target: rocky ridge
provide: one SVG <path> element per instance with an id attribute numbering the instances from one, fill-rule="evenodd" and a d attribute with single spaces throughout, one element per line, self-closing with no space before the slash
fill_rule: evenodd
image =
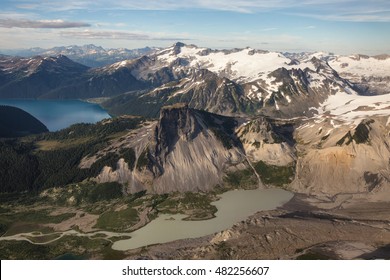
<path id="1" fill-rule="evenodd" d="M 110 146 L 94 155 L 83 159 L 79 167 L 88 168 L 98 158 L 123 148 L 132 148 L 135 153 L 135 161 L 133 169 L 122 158 L 118 161 L 116 169 L 106 166 L 96 180 L 100 182 L 119 181 L 125 185 L 127 192 L 132 193 L 143 190 L 156 193 L 196 191 L 209 191 L 218 185 L 233 186 L 237 184 L 248 187 L 281 186 L 296 192 L 328 197 L 344 194 L 357 195 L 368 195 L 374 200 L 386 200 L 390 198 L 390 144 L 388 140 L 390 129 L 387 117 L 375 116 L 361 119 L 359 123 L 346 123 L 335 116 L 291 119 L 285 120 L 266 117 L 244 118 L 227 117 L 193 109 L 186 104 L 176 104 L 162 108 L 158 121 L 148 121 L 119 140 L 112 142 Z"/>
<path id="2" fill-rule="evenodd" d="M 365 57 L 361 56 L 347 57 L 321 53 L 290 54 L 255 50 L 250 48 L 228 50 L 215 50 L 177 43 L 171 47 L 133 59 L 120 61 L 113 64 L 97 68 L 61 71 L 61 76 L 70 78 L 60 79 L 50 75 L 51 71 L 38 72 L 28 66 L 31 59 L 12 58 L 3 56 L 0 63 L 0 96 L 8 98 L 12 97 L 57 98 L 105 98 L 109 100 L 102 104 L 115 115 L 128 114 L 158 117 L 160 107 L 180 102 L 188 103 L 190 107 L 224 115 L 239 116 L 250 116 L 258 114 L 284 118 L 300 116 L 314 116 L 313 108 L 317 108 L 330 97 L 339 94 L 362 95 L 388 94 L 387 82 L 390 58 L 386 57 Z M 43 57 L 47 60 L 56 60 L 57 65 L 66 64 L 60 57 Z M 21 70 L 12 64 L 12 60 L 19 60 L 27 70 Z M 368 81 L 369 86 L 364 86 L 364 81 Z M 30 73 L 27 77 L 23 72 Z M 43 77 L 37 80 L 35 76 Z M 22 74 L 22 79 L 17 78 Z"/>

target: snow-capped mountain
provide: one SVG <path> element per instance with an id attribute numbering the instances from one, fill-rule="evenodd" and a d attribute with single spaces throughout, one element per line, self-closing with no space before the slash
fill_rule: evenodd
<path id="1" fill-rule="evenodd" d="M 339 73 L 344 78 L 349 80 L 357 86 L 358 86 L 360 91 L 368 95 L 385 94 L 390 92 L 390 56 L 388 55 L 370 56 L 372 57 L 361 55 L 354 55 L 350 56 L 335 56 L 328 60 L 329 65 Z"/>
<path id="2" fill-rule="evenodd" d="M 135 114 L 156 117 L 161 107 L 179 102 L 187 103 L 190 107 L 220 114 L 238 116 L 262 114 L 275 117 L 283 117 L 312 116 L 321 112 L 325 113 L 334 107 L 333 96 L 340 103 L 339 97 L 345 96 L 349 105 L 360 103 L 352 100 L 362 97 L 389 93 L 390 56 L 371 57 L 355 56 L 346 57 L 323 52 L 294 54 L 256 50 L 250 48 L 226 50 L 215 50 L 177 43 L 171 47 L 159 50 L 139 58 L 123 60 L 100 68 L 83 69 L 64 83 L 51 83 L 32 96 L 47 98 L 75 98 L 108 97 L 112 99 L 103 104 L 112 114 Z M 27 96 L 25 92 L 19 94 L 18 87 L 21 82 L 33 85 L 37 82 L 25 73 L 36 73 L 28 67 L 30 59 L 16 59 L 27 67 L 21 79 L 9 73 L 21 73 L 11 57 L 3 57 L 0 67 L 0 96 L 7 97 L 11 94 L 15 97 Z M 367 108 L 381 108 L 386 105 L 382 101 L 387 99 L 387 95 L 380 98 L 382 103 L 373 103 L 375 98 L 364 100 L 370 104 Z M 101 49 L 91 46 L 85 46 L 92 53 L 98 53 Z M 10 82 L 13 86 L 12 92 L 3 92 Z"/>
<path id="3" fill-rule="evenodd" d="M 173 46 L 137 60 L 119 62 L 107 67 L 111 72 L 123 68 L 128 68 L 137 79 L 145 81 L 152 85 L 153 89 L 136 96 L 126 96 L 121 98 L 122 102 L 127 99 L 130 107 L 135 106 L 141 111 L 158 112 L 158 108 L 147 110 L 145 104 L 156 107 L 177 102 L 188 102 L 193 108 L 204 109 L 217 113 L 234 115 L 263 113 L 281 117 L 301 115 L 311 115 L 316 112 L 310 108 L 316 108 L 330 96 L 337 93 L 360 94 L 359 88 L 339 75 L 327 62 L 330 55 L 323 53 L 301 55 L 299 59 L 286 56 L 281 53 L 255 50 L 250 48 L 225 51 L 214 50 L 178 43 Z M 117 113 L 127 112 L 122 103 Z M 228 95 L 232 101 L 227 105 Z M 209 71 L 209 75 L 204 75 L 205 71 Z M 216 102 L 223 99 L 225 102 Z M 112 102 L 108 106 L 112 107 Z"/>
<path id="4" fill-rule="evenodd" d="M 352 74 L 360 79 L 367 77 L 386 79 L 390 61 L 388 57 L 366 58 L 346 57 L 323 53 L 287 54 L 249 49 L 214 50 L 178 43 L 173 46 L 136 59 L 122 61 L 99 68 L 88 68 L 74 62 L 63 56 L 49 57 L 36 57 L 28 59 L 5 57 L 0 58 L 0 97 L 13 97 L 70 98 L 105 97 L 110 99 L 102 104 L 114 114 L 142 115 L 153 118 L 114 142 L 81 160 L 78 166 L 86 170 L 101 157 L 118 152 L 118 146 L 134 149 L 133 167 L 120 158 L 115 167 L 105 167 L 93 178 L 99 182 L 115 181 L 126 185 L 128 193 L 149 190 L 157 192 L 210 190 L 231 174 L 239 184 L 255 184 L 260 183 L 285 185 L 297 192 L 326 195 L 371 193 L 381 200 L 384 192 L 390 198 L 390 142 L 390 92 L 379 95 L 362 88 L 360 83 L 349 79 Z M 284 180 L 271 182 L 266 173 L 273 168 L 280 171 L 272 174 L 277 179 L 284 173 Z M 250 175 L 240 177 L 240 171 Z M 272 166 L 265 170 L 264 164 Z"/>
<path id="5" fill-rule="evenodd" d="M 100 46 L 96 46 L 92 44 L 80 46 L 75 45 L 55 47 L 49 49 L 35 48 L 14 52 L 11 54 L 25 57 L 38 56 L 54 56 L 63 55 L 68 57 L 76 62 L 83 64 L 89 67 L 100 67 L 124 60 L 137 58 L 154 52 L 159 49 L 147 47 L 138 49 L 114 48 L 105 49 Z"/>

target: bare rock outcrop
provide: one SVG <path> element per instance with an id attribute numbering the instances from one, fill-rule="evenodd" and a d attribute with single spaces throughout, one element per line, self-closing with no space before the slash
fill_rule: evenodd
<path id="1" fill-rule="evenodd" d="M 236 164 L 243 161 L 243 156 L 236 146 L 227 147 L 220 141 L 210 128 L 210 120 L 206 120 L 200 112 L 189 108 L 184 104 L 180 104 L 163 108 L 160 114 L 160 119 L 155 132 L 155 143 L 152 144 L 153 150 L 151 157 L 153 164 L 153 171 L 156 177 L 153 183 L 153 190 L 158 193 L 174 191 L 205 191 L 210 190 L 222 180 L 224 170 L 227 166 Z M 208 117 L 217 119 L 211 121 L 224 120 L 211 115 Z M 218 132 L 228 137 L 227 132 L 222 130 Z"/>
<path id="2" fill-rule="evenodd" d="M 302 155 L 298 159 L 297 163 L 295 180 L 292 185 L 292 189 L 299 192 L 331 196 L 342 193 L 358 194 L 363 193 L 368 193 L 380 200 L 380 193 L 390 191 L 390 152 L 389 129 L 384 118 L 378 117 L 362 121 L 358 125 L 336 124 L 330 119 L 319 122 L 313 122 L 300 127 L 296 133 L 296 137 L 300 139 L 298 149 Z"/>

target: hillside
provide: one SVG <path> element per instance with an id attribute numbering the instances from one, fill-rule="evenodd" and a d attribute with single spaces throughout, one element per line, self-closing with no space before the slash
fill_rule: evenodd
<path id="1" fill-rule="evenodd" d="M 357 118 L 353 114 L 347 122 L 345 113 L 337 114 L 337 110 L 329 109 L 322 117 L 304 118 L 297 118 L 289 120 L 275 119 L 269 117 L 237 118 L 222 116 L 190 108 L 187 104 L 178 104 L 162 107 L 158 120 L 146 120 L 136 117 L 122 117 L 92 125 L 80 124 L 58 132 L 36 137 L 30 144 L 24 142 L 17 144 L 14 149 L 10 144 L 4 143 L 5 150 L 22 156 L 26 156 L 39 163 L 40 172 L 29 184 L 34 186 L 47 188 L 81 182 L 86 179 L 99 183 L 116 182 L 122 184 L 124 193 L 135 193 L 142 191 L 156 193 L 212 191 L 217 185 L 225 188 L 238 187 L 276 186 L 289 188 L 302 193 L 322 195 L 335 195 L 341 192 L 356 193 L 366 193 L 385 200 L 390 193 L 390 167 L 387 159 L 390 155 L 388 139 L 389 127 L 388 116 L 381 115 L 388 111 L 380 110 L 363 111 L 371 114 Z M 372 103 L 379 104 L 377 97 L 364 97 L 360 98 L 373 99 Z M 358 103 L 353 111 L 358 112 L 360 107 Z M 382 106 L 388 106 L 386 100 Z M 349 106 L 355 103 L 348 101 Z M 13 168 L 18 169 L 17 164 Z"/>
<path id="2" fill-rule="evenodd" d="M 28 113 L 16 107 L 0 105 L 0 138 L 8 138 L 25 136 L 31 134 L 35 134 L 39 133 L 48 132 L 48 130 L 44 124 L 43 124 L 37 119 Z"/>
<path id="3" fill-rule="evenodd" d="M 145 82 L 136 80 L 128 69 L 123 69 L 113 72 L 98 68 L 91 69 L 81 64 L 77 63 L 62 55 L 56 56 L 36 56 L 31 58 L 11 57 L 0 57 L 0 98 L 33 98 L 56 99 L 81 99 L 95 97 L 105 97 L 115 95 L 132 90 L 139 90 L 148 86 Z"/>

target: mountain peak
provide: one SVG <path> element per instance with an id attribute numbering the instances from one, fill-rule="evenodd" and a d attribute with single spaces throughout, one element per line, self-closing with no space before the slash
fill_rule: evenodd
<path id="1" fill-rule="evenodd" d="M 172 46 L 175 47 L 183 47 L 187 45 L 181 42 L 177 42 Z"/>
<path id="2" fill-rule="evenodd" d="M 163 107 L 160 112 L 160 116 L 156 131 L 156 138 L 158 143 L 160 143 L 160 150 L 166 150 L 168 154 L 172 149 L 174 145 L 178 140 L 180 138 L 184 139 L 188 141 L 194 138 L 198 134 L 201 129 L 201 127 L 196 118 L 193 112 L 193 109 L 188 108 L 188 104 L 182 103 L 178 103 L 173 105 Z"/>

